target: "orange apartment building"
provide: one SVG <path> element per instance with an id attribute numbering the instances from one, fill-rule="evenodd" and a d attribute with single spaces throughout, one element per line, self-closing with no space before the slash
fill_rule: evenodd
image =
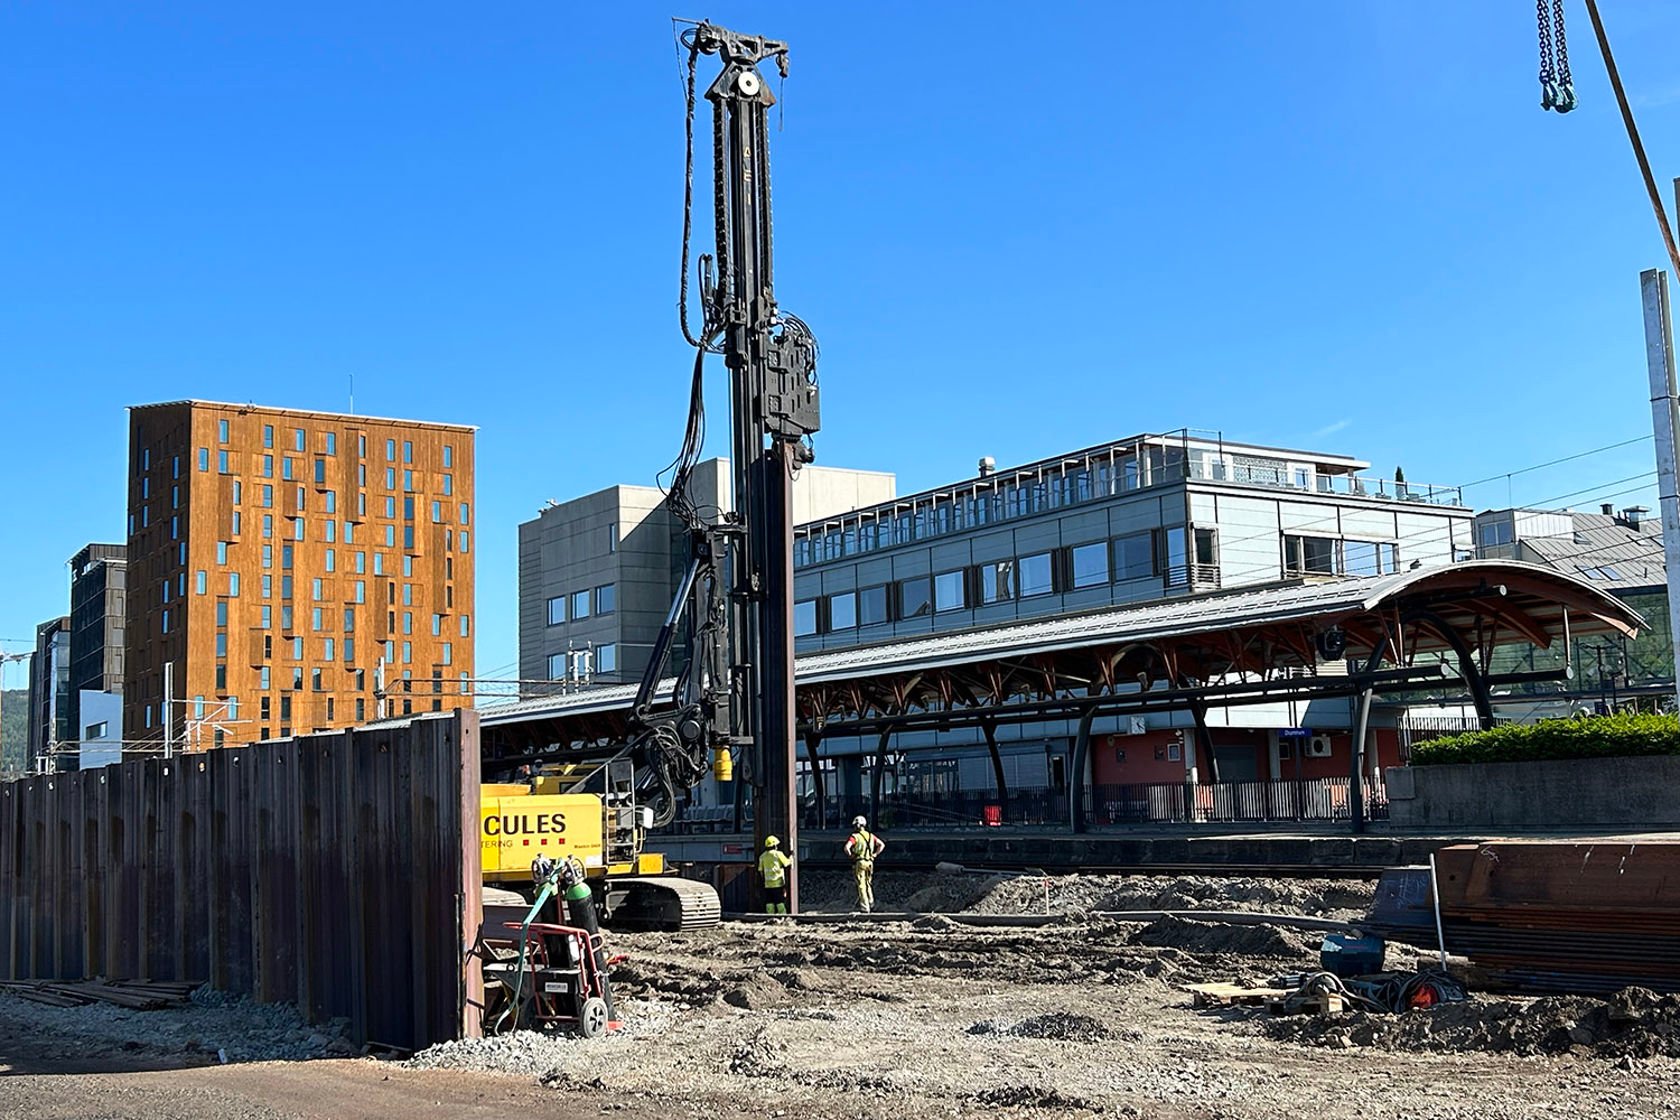
<path id="1" fill-rule="evenodd" d="M 473 427 L 198 401 L 181 401 L 131 407 L 124 739 L 163 743 L 166 723 L 177 750 L 205 749 L 362 723 L 386 716 L 469 705 L 473 667 Z M 165 677 L 170 677 L 174 704 L 165 704 Z"/>

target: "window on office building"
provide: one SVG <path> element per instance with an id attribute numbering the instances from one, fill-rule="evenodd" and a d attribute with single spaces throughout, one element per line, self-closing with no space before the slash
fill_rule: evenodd
<path id="1" fill-rule="evenodd" d="M 855 592 L 843 592 L 828 597 L 829 630 L 842 630 L 855 628 L 857 624 L 857 604 Z"/>
<path id="2" fill-rule="evenodd" d="M 595 614 L 607 614 L 615 612 L 616 607 L 616 587 L 613 583 L 595 588 Z"/>
<path id="3" fill-rule="evenodd" d="M 1336 542 L 1333 538 L 1287 534 L 1283 539 L 1285 572 L 1292 575 L 1309 574 L 1336 574 Z"/>
<path id="4" fill-rule="evenodd" d="M 914 577 L 900 581 L 897 585 L 898 595 L 898 618 L 905 619 L 920 617 L 931 613 L 934 607 L 932 581 L 927 577 Z M 960 573 L 952 573 L 959 576 L 958 583 L 960 589 Z"/>
<path id="5" fill-rule="evenodd" d="M 941 612 L 964 609 L 968 605 L 963 571 L 959 570 L 936 575 L 933 580 L 934 590 L 934 609 Z"/>
<path id="6" fill-rule="evenodd" d="M 573 620 L 580 620 L 590 616 L 590 592 L 585 590 L 572 593 L 570 604 L 570 615 Z"/>
<path id="7" fill-rule="evenodd" d="M 557 596 L 547 599 L 547 624 L 551 626 L 562 624 L 567 621 L 566 610 L 566 596 Z"/>
<path id="8" fill-rule="evenodd" d="M 812 599 L 794 602 L 794 632 L 796 636 L 806 636 L 816 634 L 818 629 L 817 612 L 818 602 Z"/>
<path id="9" fill-rule="evenodd" d="M 857 606 L 858 624 L 862 626 L 876 625 L 888 621 L 888 606 L 887 589 L 885 584 L 862 589 L 857 592 Z"/>
<path id="10" fill-rule="evenodd" d="M 1114 538 L 1113 544 L 1114 580 L 1121 581 L 1148 577 L 1159 574 L 1155 559 L 1154 534 L 1150 530 Z"/>
<path id="11" fill-rule="evenodd" d="M 1017 562 L 1017 574 L 1019 585 L 1019 594 L 1022 598 L 1050 594 L 1055 590 L 1054 585 L 1052 554 L 1045 552 L 1019 558 Z"/>
<path id="12" fill-rule="evenodd" d="M 617 658 L 616 643 L 608 643 L 595 647 L 595 672 L 605 674 L 617 672 Z"/>
<path id="13" fill-rule="evenodd" d="M 1068 550 L 1069 560 L 1069 573 L 1073 589 L 1078 589 L 1107 584 L 1110 578 L 1108 541 L 1098 541 L 1082 545 L 1074 546 Z"/>
<path id="14" fill-rule="evenodd" d="M 1016 562 L 1013 558 L 985 563 L 977 567 L 979 581 L 979 600 L 981 604 L 991 604 L 1010 600 L 1016 596 Z"/>
<path id="15" fill-rule="evenodd" d="M 567 660 L 567 655 L 562 653 L 548 655 L 547 662 L 547 675 L 550 680 L 561 680 L 566 678 Z"/>

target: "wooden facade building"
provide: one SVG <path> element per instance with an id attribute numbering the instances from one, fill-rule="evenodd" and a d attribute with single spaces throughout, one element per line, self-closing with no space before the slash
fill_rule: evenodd
<path id="1" fill-rule="evenodd" d="M 169 740 L 180 750 L 198 750 L 349 726 L 390 715 L 450 709 L 471 703 L 474 627 L 474 430 L 469 426 L 197 401 L 178 401 L 130 409 L 124 738 L 132 743 Z M 173 703 L 165 703 L 165 665 L 171 665 Z"/>

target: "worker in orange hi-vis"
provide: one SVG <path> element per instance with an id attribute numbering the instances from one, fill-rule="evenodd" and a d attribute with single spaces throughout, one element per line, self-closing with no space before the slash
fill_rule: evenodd
<path id="1" fill-rule="evenodd" d="M 886 846 L 879 838 L 868 831 L 866 819 L 860 815 L 852 820 L 854 831 L 845 843 L 845 851 L 853 863 L 857 894 L 858 909 L 866 913 L 871 912 L 873 907 L 872 879 L 874 862 Z"/>

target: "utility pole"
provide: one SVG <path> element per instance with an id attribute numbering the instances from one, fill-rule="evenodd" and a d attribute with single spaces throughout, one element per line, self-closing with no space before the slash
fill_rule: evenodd
<path id="1" fill-rule="evenodd" d="M 1680 390 L 1677 386 L 1671 314 L 1666 273 L 1655 268 L 1641 273 L 1641 283 L 1649 383 L 1658 474 L 1660 515 L 1664 547 L 1668 608 L 1671 636 L 1680 636 L 1680 485 L 1676 465 L 1676 430 L 1680 425 Z M 1680 691 L 1676 694 L 1676 708 L 1680 712 Z"/>
<path id="2" fill-rule="evenodd" d="M 163 711 L 163 756 L 167 759 L 172 757 L 174 745 L 173 726 L 173 684 L 174 670 L 173 659 L 165 660 L 163 668 L 163 690 L 164 694 Z"/>

